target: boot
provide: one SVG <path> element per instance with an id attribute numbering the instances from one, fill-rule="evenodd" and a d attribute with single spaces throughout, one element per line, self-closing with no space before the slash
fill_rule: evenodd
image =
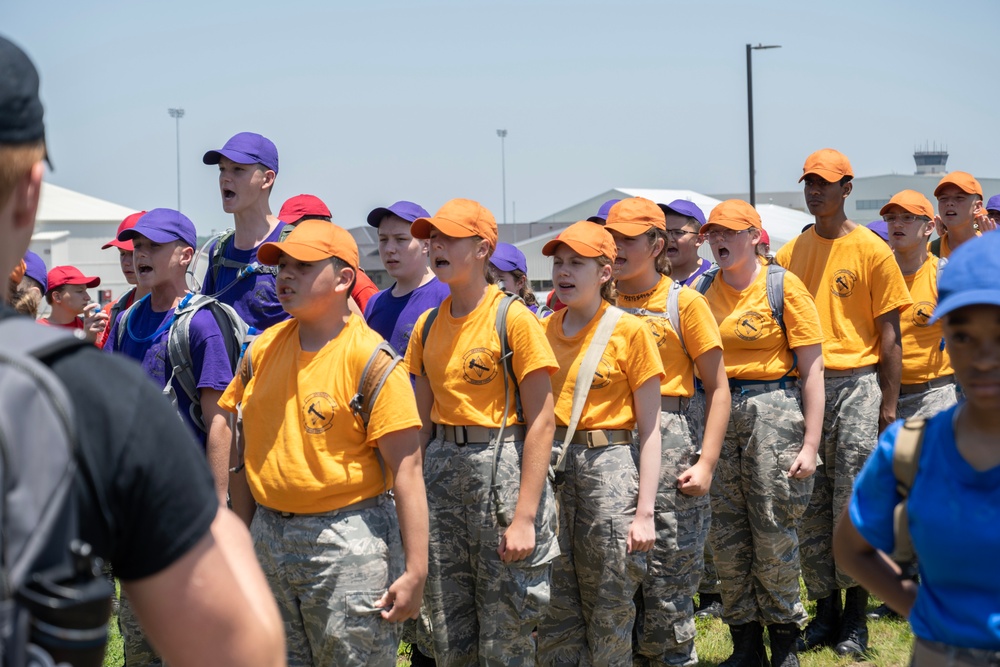
<path id="1" fill-rule="evenodd" d="M 861 587 L 857 586 L 847 589 L 845 598 L 843 618 L 835 649 L 839 655 L 859 658 L 863 658 L 867 652 L 868 644 L 868 635 L 866 611 L 868 596 L 867 591 Z"/>
<path id="2" fill-rule="evenodd" d="M 799 652 L 806 651 L 825 646 L 833 646 L 836 640 L 841 618 L 842 604 L 839 590 L 834 590 L 828 597 L 817 599 L 816 614 L 806 627 L 797 647 Z"/>
<path id="3" fill-rule="evenodd" d="M 411 647 L 412 651 L 410 665 L 413 667 L 433 667 L 437 664 L 434 659 L 423 654 L 419 649 L 416 644 L 412 644 Z"/>
<path id="4" fill-rule="evenodd" d="M 786 624 L 776 624 L 768 626 L 771 651 L 771 667 L 799 667 L 799 662 L 797 656 L 797 645 L 800 634 L 799 625 L 792 623 Z"/>
<path id="5" fill-rule="evenodd" d="M 723 609 L 721 594 L 699 593 L 699 603 L 695 609 L 695 616 L 699 618 L 721 618 Z"/>
<path id="6" fill-rule="evenodd" d="M 720 667 L 769 667 L 768 661 L 763 642 L 763 628 L 759 622 L 751 622 L 749 623 L 729 626 L 734 647 L 733 654 L 718 666 Z"/>
<path id="7" fill-rule="evenodd" d="M 872 611 L 867 613 L 867 618 L 874 620 L 886 619 L 901 620 L 902 618 L 898 613 L 893 610 L 887 605 L 883 603 L 878 607 Z"/>

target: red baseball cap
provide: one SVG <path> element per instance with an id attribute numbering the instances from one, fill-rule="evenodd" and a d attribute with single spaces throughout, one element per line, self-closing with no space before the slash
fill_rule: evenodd
<path id="1" fill-rule="evenodd" d="M 47 275 L 47 286 L 49 292 L 66 285 L 84 285 L 89 288 L 97 287 L 101 281 L 100 277 L 92 276 L 86 276 L 74 266 L 57 266 L 50 270 Z"/>
<path id="2" fill-rule="evenodd" d="M 133 252 L 133 244 L 131 240 L 123 241 L 119 241 L 117 238 L 124 230 L 133 228 L 141 217 L 146 214 L 146 211 L 141 211 L 127 216 L 120 224 L 115 235 L 115 238 L 102 246 L 102 249 L 107 249 L 111 247 L 115 247 L 127 252 Z"/>
<path id="3" fill-rule="evenodd" d="M 324 202 L 316 196 L 308 194 L 300 194 L 285 201 L 280 210 L 278 216 L 279 220 L 288 224 L 295 224 L 304 217 L 319 217 L 332 218 L 332 214 Z"/>

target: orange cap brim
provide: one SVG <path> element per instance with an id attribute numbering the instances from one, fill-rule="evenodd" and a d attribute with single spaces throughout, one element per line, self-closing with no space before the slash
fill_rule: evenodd
<path id="1" fill-rule="evenodd" d="M 283 241 L 285 242 L 269 242 L 261 245 L 257 252 L 257 258 L 260 263 L 272 266 L 277 265 L 282 253 L 302 262 L 314 262 L 329 259 L 335 255 L 327 251 L 319 249 L 312 245 L 295 242 Z"/>
<path id="2" fill-rule="evenodd" d="M 542 249 L 543 256 L 553 256 L 560 244 L 564 244 L 581 256 L 590 258 L 594 258 L 605 255 L 600 249 L 575 239 L 563 239 L 555 238 L 546 243 Z"/>
<path id="3" fill-rule="evenodd" d="M 616 231 L 628 237 L 635 237 L 643 234 L 656 227 L 653 223 L 625 222 L 609 222 L 604 225 L 605 229 L 612 231 Z"/>
<path id="4" fill-rule="evenodd" d="M 833 183 L 839 182 L 845 175 L 838 172 L 823 169 L 815 168 L 803 174 L 797 182 L 802 182 L 808 175 L 816 175 L 828 182 Z"/>
<path id="5" fill-rule="evenodd" d="M 420 239 L 428 239 L 432 228 L 436 229 L 443 234 L 455 238 L 467 238 L 479 235 L 476 231 L 453 221 L 442 218 L 433 217 L 431 218 L 417 218 L 412 224 L 410 228 L 411 235 L 415 238 Z"/>

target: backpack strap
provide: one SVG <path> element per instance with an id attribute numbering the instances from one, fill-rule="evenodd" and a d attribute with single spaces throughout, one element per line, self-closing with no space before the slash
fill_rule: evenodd
<path id="1" fill-rule="evenodd" d="M 930 242 L 930 252 L 936 256 L 940 258 L 941 257 L 941 253 L 942 237 L 940 236 Z"/>
<path id="2" fill-rule="evenodd" d="M 692 286 L 695 289 L 702 294 L 706 294 L 711 285 L 717 276 L 720 270 L 720 269 L 717 265 L 701 274 Z"/>
<path id="3" fill-rule="evenodd" d="M 770 308 L 772 312 L 772 316 L 782 330 L 782 333 L 787 335 L 785 324 L 783 317 L 784 305 L 784 282 L 786 269 L 777 264 L 770 263 L 766 265 L 767 274 L 766 277 L 766 292 Z"/>
<path id="4" fill-rule="evenodd" d="M 429 332 L 434 321 L 437 317 L 439 313 L 439 307 L 433 307 L 428 313 L 424 321 L 421 331 L 421 342 L 424 349 L 426 349 L 426 346 Z M 422 374 L 426 376 L 426 365 L 422 362 Z"/>
<path id="5" fill-rule="evenodd" d="M 216 291 L 215 295 L 222 294 L 229 286 L 220 289 L 218 282 L 219 274 L 223 268 L 238 270 L 238 274 L 235 283 L 252 274 L 269 274 L 277 277 L 278 270 L 276 266 L 263 265 L 258 262 L 246 263 L 231 259 L 225 256 L 229 246 L 233 241 L 235 230 L 228 230 L 219 237 L 211 257 L 210 266 Z M 294 227 L 287 225 L 282 230 L 279 236 L 279 241 L 284 240 Z"/>
<path id="6" fill-rule="evenodd" d="M 897 562 L 911 562 L 915 556 L 909 530 L 907 502 L 919 469 L 919 461 L 926 428 L 926 418 L 915 417 L 905 421 L 899 431 L 894 445 L 892 463 L 893 472 L 896 482 L 896 490 L 902 497 L 893 512 L 894 536 L 894 550 L 892 556 Z"/>
<path id="7" fill-rule="evenodd" d="M 118 314 L 127 308 L 126 304 L 134 295 L 136 288 L 133 287 L 120 296 L 112 306 L 109 312 L 108 327 L 113 326 L 118 316 Z"/>
<path id="8" fill-rule="evenodd" d="M 236 405 L 236 421 L 235 428 L 236 466 L 229 469 L 229 473 L 237 473 L 243 470 L 245 466 L 245 444 L 243 428 L 243 403 L 241 399 Z M 238 372 L 244 393 L 253 377 L 252 354 L 252 345 L 255 338 L 251 338 L 243 347 L 243 353 L 241 358 Z"/>
<path id="9" fill-rule="evenodd" d="M 392 371 L 400 363 L 401 358 L 387 342 L 382 340 L 374 350 L 365 364 L 356 394 L 352 398 L 349 404 L 351 410 L 356 418 L 360 418 L 366 431 L 370 420 L 371 413 L 380 392 Z"/>
<path id="10" fill-rule="evenodd" d="M 683 353 L 687 356 L 688 355 L 680 325 L 679 300 L 679 295 L 684 285 L 678 281 L 674 281 L 671 285 L 668 293 L 667 302 L 667 311 L 668 320 L 678 337 L 680 342 Z"/>
<path id="11" fill-rule="evenodd" d="M 495 327 L 501 346 L 501 361 L 504 374 L 505 386 L 505 400 L 507 402 L 508 382 L 513 383 L 515 406 L 515 411 L 517 423 L 524 423 L 524 418 L 518 383 L 513 367 L 513 351 L 510 345 L 507 333 L 507 316 L 511 305 L 516 301 L 524 302 L 518 295 L 506 294 L 500 303 L 497 311 Z M 506 425 L 502 423 L 501 428 Z"/>
<path id="12" fill-rule="evenodd" d="M 543 304 L 539 304 L 536 309 L 535 314 L 540 319 L 551 315 L 555 312 L 551 308 Z"/>
<path id="13" fill-rule="evenodd" d="M 565 459 L 571 442 L 576 430 L 593 381 L 594 374 L 617 324 L 621 316 L 625 314 L 621 309 L 611 306 L 603 314 L 579 367 L 574 386 L 571 415 L 562 449 L 559 453 L 555 467 L 555 472 L 563 472 L 565 468 Z"/>

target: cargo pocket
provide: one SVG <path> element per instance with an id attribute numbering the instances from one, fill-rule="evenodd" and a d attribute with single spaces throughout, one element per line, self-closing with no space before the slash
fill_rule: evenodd
<path id="1" fill-rule="evenodd" d="M 682 645 L 691 641 L 695 638 L 696 630 L 695 619 L 692 617 L 674 623 L 673 628 L 673 636 L 674 640 L 678 645 Z"/>
<path id="2" fill-rule="evenodd" d="M 398 624 L 384 621 L 381 616 L 382 608 L 376 606 L 383 593 L 382 591 L 353 591 L 345 594 L 345 643 L 351 647 L 351 652 L 362 662 L 367 662 L 369 658 L 391 650 L 393 646 L 398 645 Z"/>

